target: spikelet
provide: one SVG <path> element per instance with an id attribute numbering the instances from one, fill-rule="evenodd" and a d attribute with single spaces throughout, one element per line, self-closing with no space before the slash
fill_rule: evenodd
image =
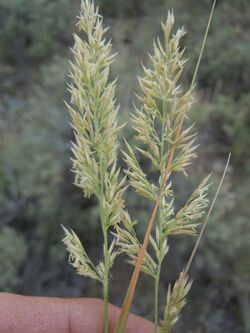
<path id="1" fill-rule="evenodd" d="M 154 184 L 150 184 L 148 180 L 147 179 L 146 175 L 141 168 L 132 149 L 129 144 L 125 141 L 128 152 L 129 153 L 123 152 L 125 159 L 129 168 L 126 172 L 130 179 L 130 183 L 132 187 L 134 187 L 135 191 L 140 195 L 154 202 L 157 198 L 157 194 L 158 190 L 156 186 Z"/>
<path id="2" fill-rule="evenodd" d="M 120 181 L 119 179 L 120 169 L 116 169 L 116 163 L 114 163 L 111 170 L 105 173 L 104 180 L 104 188 L 105 190 L 101 204 L 103 209 L 103 218 L 106 223 L 106 228 L 114 227 L 121 222 L 123 216 L 124 204 L 124 199 L 123 197 L 127 187 L 125 184 L 126 179 L 124 176 Z"/>
<path id="3" fill-rule="evenodd" d="M 164 317 L 160 324 L 159 329 L 159 333 L 169 333 L 173 326 L 175 325 L 179 318 L 181 311 L 186 304 L 186 297 L 191 287 L 192 281 L 188 282 L 188 277 L 181 271 L 179 278 L 175 283 L 171 291 L 171 286 L 169 286 L 164 313 Z"/>

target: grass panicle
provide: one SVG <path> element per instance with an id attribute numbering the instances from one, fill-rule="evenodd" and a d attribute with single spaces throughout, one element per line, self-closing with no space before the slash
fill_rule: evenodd
<path id="1" fill-rule="evenodd" d="M 74 34 L 73 60 L 71 66 L 69 90 L 71 98 L 70 103 L 66 103 L 71 119 L 71 124 L 75 138 L 72 147 L 73 156 L 72 161 L 76 184 L 87 198 L 93 195 L 97 198 L 100 210 L 100 219 L 103 235 L 103 259 L 97 266 L 92 262 L 74 231 L 70 231 L 63 227 L 65 234 L 63 241 L 69 253 L 69 261 L 79 274 L 97 280 L 103 284 L 104 310 L 104 332 L 108 333 L 108 299 L 110 271 L 118 254 L 125 253 L 128 257 L 128 263 L 134 266 L 134 272 L 124 301 L 116 328 L 116 333 L 124 333 L 138 278 L 141 270 L 154 280 L 154 332 L 168 333 L 177 321 L 186 302 L 191 283 L 188 278 L 188 272 L 213 208 L 227 170 L 229 159 L 218 190 L 213 201 L 185 270 L 181 272 L 178 279 L 168 290 L 163 318 L 159 322 L 159 286 L 163 262 L 169 251 L 168 237 L 182 235 L 197 235 L 201 217 L 205 214 L 208 204 L 209 176 L 204 179 L 193 192 L 181 208 L 176 209 L 175 196 L 172 184 L 174 173 L 187 175 L 187 168 L 196 156 L 196 133 L 192 132 L 195 125 L 189 122 L 188 115 L 194 101 L 193 93 L 196 78 L 215 6 L 215 1 L 212 8 L 193 79 L 189 88 L 185 89 L 181 81 L 184 68 L 187 61 L 181 39 L 187 34 L 183 27 L 174 32 L 174 12 L 168 12 L 167 20 L 162 25 L 163 39 L 157 38 L 153 44 L 153 52 L 149 56 L 149 66 L 142 65 L 143 75 L 137 79 L 140 89 L 132 118 L 137 144 L 134 150 L 125 140 L 126 149 L 123 153 L 127 168 L 123 177 L 118 166 L 118 134 L 123 126 L 118 126 L 118 109 L 115 97 L 116 81 L 109 81 L 110 66 L 116 58 L 112 52 L 112 43 L 104 37 L 108 29 L 103 27 L 103 18 L 92 0 L 82 0 L 77 25 L 80 34 Z M 137 194 L 153 205 L 153 210 L 143 242 L 141 242 L 136 232 L 136 222 L 132 221 L 124 203 L 124 195 L 127 188 L 127 178 Z M 140 162 L 145 157 L 159 176 L 155 182 L 150 181 Z"/>
<path id="2" fill-rule="evenodd" d="M 125 178 L 120 179 L 120 171 L 116 164 L 118 144 L 117 135 L 121 128 L 117 122 L 118 106 L 116 106 L 115 93 L 116 81 L 109 82 L 110 66 L 114 60 L 115 55 L 111 53 L 112 43 L 106 40 L 105 35 L 107 28 L 103 28 L 103 20 L 92 0 L 82 0 L 80 13 L 77 24 L 80 35 L 74 34 L 75 43 L 72 52 L 74 56 L 71 66 L 69 90 L 71 97 L 71 105 L 67 104 L 75 137 L 72 149 L 73 155 L 73 171 L 75 175 L 75 184 L 82 189 L 85 197 L 95 195 L 98 200 L 100 209 L 100 217 L 104 240 L 103 249 L 103 261 L 96 268 L 91 263 L 75 234 L 67 232 L 64 240 L 70 253 L 69 259 L 78 272 L 89 277 L 96 277 L 103 283 L 104 301 L 105 333 L 108 333 L 108 295 L 109 271 L 118 253 L 114 242 L 109 245 L 109 230 L 121 222 L 123 215 L 124 204 L 123 195 L 126 189 Z M 91 274 L 88 269 L 91 265 Z"/>
<path id="3" fill-rule="evenodd" d="M 151 237 L 151 233 L 159 210 L 159 230 L 156 226 L 156 234 L 160 235 L 158 253 L 165 253 L 160 250 L 163 243 L 162 230 L 163 220 L 162 211 L 164 208 L 162 204 L 166 187 L 172 172 L 177 171 L 181 171 L 186 174 L 185 168 L 196 155 L 194 142 L 195 136 L 192 132 L 193 125 L 183 128 L 184 123 L 193 101 L 192 92 L 194 88 L 198 70 L 206 42 L 214 11 L 216 2 L 215 0 L 213 4 L 194 74 L 190 87 L 185 93 L 182 93 L 180 86 L 178 82 L 181 76 L 186 59 L 184 57 L 184 49 L 180 49 L 180 40 L 185 34 L 184 28 L 177 30 L 176 34 L 170 35 L 174 24 L 174 18 L 173 13 L 169 12 L 166 23 L 162 25 L 164 36 L 164 48 L 158 38 L 154 45 L 154 54 L 149 56 L 152 62 L 153 68 L 149 69 L 143 67 L 144 73 L 144 77 L 139 79 L 139 83 L 143 94 L 138 97 L 142 105 L 140 109 L 136 107 L 136 114 L 134 117 L 135 128 L 138 138 L 147 148 L 138 148 L 139 152 L 145 157 L 150 159 L 154 167 L 160 171 L 159 192 L 149 222 L 145 236 L 138 257 L 135 267 L 122 307 L 119 319 L 116 328 L 116 333 L 123 333 L 125 329 L 135 290 L 139 276 Z M 159 281 L 162 261 L 164 256 L 159 257 L 157 276 L 155 278 L 155 306 L 154 313 L 155 333 L 158 329 L 158 295 Z"/>

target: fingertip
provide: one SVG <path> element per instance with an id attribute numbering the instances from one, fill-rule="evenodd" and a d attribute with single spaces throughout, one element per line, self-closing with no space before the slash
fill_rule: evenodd
<path id="1" fill-rule="evenodd" d="M 10 294 L 0 293 L 0 310 L 1 314 L 0 327 L 0 333 L 10 332 L 17 333 L 33 333 L 35 328 L 36 332 L 43 333 L 70 333 L 81 333 L 85 332 L 92 333 L 100 333 L 104 331 L 103 308 L 103 301 L 98 299 L 84 298 L 80 299 L 70 299 L 22 296 Z M 153 323 L 130 313 L 125 333 L 149 333 L 153 332 Z M 116 324 L 120 313 L 120 309 L 113 305 L 109 305 L 109 332 L 114 333 Z"/>

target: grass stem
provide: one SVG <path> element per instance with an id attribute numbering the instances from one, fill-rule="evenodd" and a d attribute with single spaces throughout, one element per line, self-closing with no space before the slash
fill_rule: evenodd
<path id="1" fill-rule="evenodd" d="M 108 301 L 109 283 L 109 266 L 108 247 L 107 232 L 105 232 L 104 235 L 104 266 L 105 270 L 104 275 L 103 288 L 104 306 L 104 332 L 107 333 L 108 333 Z"/>
<path id="2" fill-rule="evenodd" d="M 108 333 L 108 304 L 109 282 L 109 263 L 108 242 L 108 233 L 106 225 L 106 221 L 105 217 L 103 204 L 104 190 L 104 168 L 103 161 L 101 161 L 100 164 L 100 178 L 101 182 L 100 195 L 99 201 L 100 209 L 100 215 L 103 234 L 104 243 L 103 247 L 104 263 L 104 273 L 103 288 L 104 310 L 104 333 Z"/>
<path id="3" fill-rule="evenodd" d="M 158 329 L 159 311 L 159 275 L 157 271 L 157 276 L 155 277 L 154 294 L 154 333 L 157 333 Z M 160 271 L 159 269 L 158 271 Z"/>

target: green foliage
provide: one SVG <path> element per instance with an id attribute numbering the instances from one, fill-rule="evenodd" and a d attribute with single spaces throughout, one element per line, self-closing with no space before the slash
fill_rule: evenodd
<path id="1" fill-rule="evenodd" d="M 211 28 L 211 32 L 206 45 L 205 55 L 200 67 L 198 80 L 199 86 L 205 93 L 209 93 L 209 97 L 217 93 L 230 95 L 237 98 L 242 94 L 248 93 L 250 84 L 249 75 L 249 24 L 250 12 L 248 0 L 242 0 L 236 1 L 232 0 L 224 1 L 217 1 L 216 9 Z M 207 0 L 200 1 L 192 0 L 182 1 L 170 0 L 165 2 L 166 6 L 173 6 L 179 24 L 184 24 L 187 28 L 189 32 L 186 40 L 188 57 L 191 61 L 188 65 L 188 76 L 191 77 L 194 69 L 195 63 L 199 53 L 199 41 L 200 37 L 205 30 L 206 20 L 208 13 L 208 8 L 212 6 L 213 1 Z"/>
<path id="2" fill-rule="evenodd" d="M 220 150 L 224 150 L 231 151 L 233 156 L 233 163 L 237 166 L 246 165 L 250 157 L 249 152 L 250 138 L 249 134 L 250 128 L 250 117 L 249 112 L 250 94 L 242 94 L 241 99 L 235 99 L 230 95 L 217 95 L 214 99 L 214 103 L 212 104 L 205 101 L 201 102 L 196 106 L 196 110 L 192 114 L 193 119 L 199 122 L 200 126 L 213 132 L 213 142 L 220 145 Z M 199 111 L 200 108 L 202 112 Z"/>
<path id="3" fill-rule="evenodd" d="M 13 228 L 7 227 L 2 227 L 0 230 L 0 291 L 10 291 L 17 287 L 20 281 L 19 276 L 18 278 L 20 269 L 23 264 L 27 254 L 27 247 L 26 242 L 23 236 L 17 233 Z"/>
<path id="4" fill-rule="evenodd" d="M 250 127 L 250 116 L 249 112 L 250 98 L 250 94 L 242 94 L 241 99 L 239 100 L 235 100 L 231 97 L 227 96 L 219 96 L 215 101 L 215 105 L 211 111 L 210 116 L 210 121 L 217 124 L 218 129 L 221 129 L 218 132 L 218 136 L 224 138 L 226 144 L 232 152 L 236 163 L 245 163 L 250 157 L 249 151 L 250 139 L 249 135 Z"/>
<path id="5" fill-rule="evenodd" d="M 208 41 L 205 60 L 201 68 L 199 75 L 199 79 L 202 85 L 206 87 L 211 87 L 213 92 L 225 93 L 229 93 L 233 96 L 238 97 L 243 93 L 248 92 L 250 84 L 250 61 L 249 56 L 250 49 L 248 37 L 240 27 L 237 29 L 233 26 L 228 26 L 216 28 L 220 23 L 218 22 L 214 29 L 214 35 L 216 32 L 216 38 L 212 35 Z M 197 55 L 198 52 L 198 46 L 194 50 Z M 238 83 L 232 87 L 232 82 Z"/>
<path id="6" fill-rule="evenodd" d="M 8 62 L 21 63 L 25 60 L 40 60 L 49 56 L 59 48 L 60 44 L 65 44 L 69 39 L 68 29 L 70 14 L 70 2 L 66 0 L 53 0 L 55 1 L 41 0 L 30 1 L 28 0 L 0 0 L 1 17 L 0 30 L 0 59 Z"/>
<path id="7" fill-rule="evenodd" d="M 250 210 L 248 202 L 250 181 L 247 177 L 245 184 L 236 186 L 229 184 L 228 190 L 218 202 L 218 207 L 211 221 L 214 227 L 208 229 L 204 246 L 209 248 L 209 252 L 205 252 L 197 257 L 196 269 L 202 271 L 209 266 L 208 275 L 212 282 L 211 288 L 218 296 L 220 285 L 224 285 L 229 287 L 228 296 L 222 294 L 226 308 L 231 311 L 230 304 L 226 298 L 236 297 L 239 303 L 239 311 L 245 327 L 245 332 L 248 332 L 249 326 L 249 317 L 245 314 L 249 313 L 250 291 L 248 282 L 250 278 L 250 268 L 249 264 L 250 248 L 249 240 L 250 226 L 249 222 Z M 204 307 L 203 311 L 207 313 L 212 307 L 213 298 Z M 212 317 L 206 326 L 213 325 Z M 215 331 L 221 332 L 218 328 Z M 216 319 L 214 317 L 214 325 Z M 223 307 L 220 308 L 223 312 Z"/>
<path id="8" fill-rule="evenodd" d="M 63 181 L 62 175 L 64 171 L 63 167 L 65 159 L 65 154 L 67 150 L 67 145 L 66 141 L 61 139 L 66 131 L 66 119 L 61 118 L 63 103 L 61 102 L 64 92 L 64 83 L 67 67 L 64 61 L 58 58 L 50 65 L 41 69 L 41 83 L 33 86 L 32 95 L 23 107 L 20 123 L 22 128 L 21 132 L 14 131 L 9 133 L 9 143 L 4 148 L 2 152 L 2 160 L 3 166 L 7 167 L 11 170 L 15 178 L 19 196 L 26 204 L 25 214 L 35 219 L 43 219 L 47 218 L 51 219 L 55 215 L 55 209 L 58 210 L 59 188 Z M 48 192 L 48 183 L 50 189 Z"/>
<path id="9" fill-rule="evenodd" d="M 160 0 L 155 0 L 151 1 L 147 0 L 129 0 L 125 1 L 119 0 L 99 0 L 101 10 L 105 15 L 114 17 L 119 16 L 124 16 L 135 17 L 144 15 L 147 12 L 147 8 L 149 4 L 154 6 L 158 4 L 159 4 Z"/>

